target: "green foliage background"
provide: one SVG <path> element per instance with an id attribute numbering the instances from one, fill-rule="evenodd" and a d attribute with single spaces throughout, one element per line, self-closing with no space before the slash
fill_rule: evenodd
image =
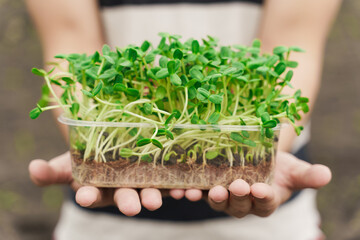
<path id="1" fill-rule="evenodd" d="M 63 192 L 59 186 L 41 189 L 32 185 L 28 177 L 27 167 L 30 160 L 36 158 L 48 159 L 65 151 L 66 146 L 58 131 L 50 114 L 45 114 L 36 121 L 28 120 L 28 113 L 40 96 L 39 90 L 42 82 L 30 73 L 31 67 L 42 65 L 40 44 L 22 1 L 18 0 L 0 0 L 0 162 L 0 236 L 4 239 L 38 240 L 51 238 L 51 234 L 59 213 Z M 318 203 L 323 220 L 322 226 L 329 240 L 345 239 L 350 240 L 360 239 L 360 147 L 360 67 L 360 0 L 346 0 L 334 25 L 327 45 L 322 86 L 312 120 L 311 155 L 314 161 L 330 166 L 333 172 L 333 180 L 330 185 L 319 192 Z"/>

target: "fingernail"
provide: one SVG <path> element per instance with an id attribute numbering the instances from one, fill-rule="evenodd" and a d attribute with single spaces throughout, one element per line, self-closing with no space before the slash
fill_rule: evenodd
<path id="1" fill-rule="evenodd" d="M 238 198 L 242 198 L 249 195 L 246 194 L 244 195 L 242 194 L 236 194 L 232 192 L 231 193 L 232 195 Z"/>

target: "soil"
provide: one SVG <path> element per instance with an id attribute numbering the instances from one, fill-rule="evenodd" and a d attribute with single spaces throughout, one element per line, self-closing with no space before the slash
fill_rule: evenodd
<path id="1" fill-rule="evenodd" d="M 235 179 L 242 179 L 251 184 L 258 182 L 270 183 L 272 179 L 272 174 L 274 166 L 274 161 L 270 161 L 264 160 L 255 165 L 249 163 L 244 166 L 240 166 L 240 158 L 239 154 L 234 154 L 234 164 L 231 168 L 228 161 L 222 156 L 213 159 L 207 164 L 203 164 L 202 155 L 194 163 L 178 162 L 176 157 L 171 157 L 161 165 L 161 161 L 151 162 L 138 161 L 135 157 L 114 159 L 110 157 L 107 162 L 96 162 L 92 160 L 83 161 L 83 153 L 73 150 L 72 157 L 73 177 L 82 184 L 87 185 L 92 185 L 100 187 L 123 187 L 142 188 L 146 187 L 167 188 L 196 188 L 206 190 L 216 185 L 221 185 L 227 188 Z M 175 151 L 185 153 L 184 149 L 178 149 Z"/>

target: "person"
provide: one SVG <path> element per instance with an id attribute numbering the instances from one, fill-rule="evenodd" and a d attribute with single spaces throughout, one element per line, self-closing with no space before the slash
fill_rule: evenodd
<path id="1" fill-rule="evenodd" d="M 250 186 L 244 181 L 239 179 L 233 182 L 228 189 L 217 185 L 207 192 L 196 189 L 179 189 L 163 190 L 148 188 L 139 190 L 127 188 L 109 189 L 86 186 L 81 186 L 72 179 L 69 152 L 48 161 L 34 159 L 29 166 L 30 176 L 33 182 L 41 187 L 56 184 L 69 184 L 74 191 L 76 205 L 69 200 L 64 203 L 60 219 L 54 235 L 54 239 L 142 239 L 255 239 L 317 239 L 322 236 L 318 226 L 320 220 L 315 205 L 315 192 L 306 188 L 316 189 L 327 185 L 331 178 L 331 171 L 325 166 L 304 161 L 307 143 L 309 139 L 309 117 L 303 117 L 301 124 L 306 126 L 303 134 L 297 139 L 292 129 L 285 129 L 281 134 L 273 185 L 257 183 Z M 208 35 L 220 37 L 220 44 L 248 44 L 256 35 L 261 39 L 263 52 L 270 52 L 275 45 L 298 45 L 305 49 L 308 53 L 294 55 L 293 59 L 299 62 L 292 85 L 310 99 L 310 107 L 314 106 L 317 93 L 320 85 L 322 62 L 327 35 L 341 3 L 341 0 L 279 0 L 251 1 L 219 0 L 197 1 L 158 0 L 154 1 L 142 0 L 100 0 L 101 8 L 96 0 L 45 0 L 27 0 L 28 9 L 33 19 L 43 45 L 44 62 L 53 61 L 53 56 L 59 53 L 71 53 L 78 52 L 91 53 L 102 48 L 104 43 L 114 46 L 124 46 L 131 43 L 139 43 L 145 39 L 154 41 L 158 32 L 167 32 L 179 34 L 185 38 L 192 37 L 199 39 Z M 110 206 L 115 206 L 123 215 L 136 217 L 132 219 L 117 215 Z M 67 129 L 61 125 L 62 134 L 67 135 Z"/>

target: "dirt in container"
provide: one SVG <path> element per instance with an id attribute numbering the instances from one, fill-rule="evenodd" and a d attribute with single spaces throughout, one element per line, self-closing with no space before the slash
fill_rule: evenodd
<path id="1" fill-rule="evenodd" d="M 219 156 L 204 164 L 202 155 L 192 162 L 188 161 L 183 162 L 179 157 L 180 153 L 185 155 L 185 150 L 175 147 L 175 151 L 179 154 L 177 156 L 173 155 L 167 161 L 163 161 L 163 163 L 159 160 L 155 162 L 140 161 L 138 157 L 123 158 L 116 155 L 116 160 L 112 154 L 106 154 L 107 162 L 97 162 L 90 158 L 83 162 L 83 153 L 75 150 L 71 151 L 72 158 L 73 178 L 84 185 L 92 185 L 100 187 L 121 187 L 144 188 L 148 187 L 163 188 L 196 188 L 205 190 L 217 185 L 221 185 L 227 188 L 235 179 L 243 179 L 251 185 L 256 182 L 260 182 L 271 183 L 274 166 L 273 158 L 269 153 L 262 159 L 254 159 L 255 164 L 247 163 L 241 165 L 241 158 L 238 153 L 234 153 L 233 167 L 229 165 L 229 161 L 223 156 Z"/>

